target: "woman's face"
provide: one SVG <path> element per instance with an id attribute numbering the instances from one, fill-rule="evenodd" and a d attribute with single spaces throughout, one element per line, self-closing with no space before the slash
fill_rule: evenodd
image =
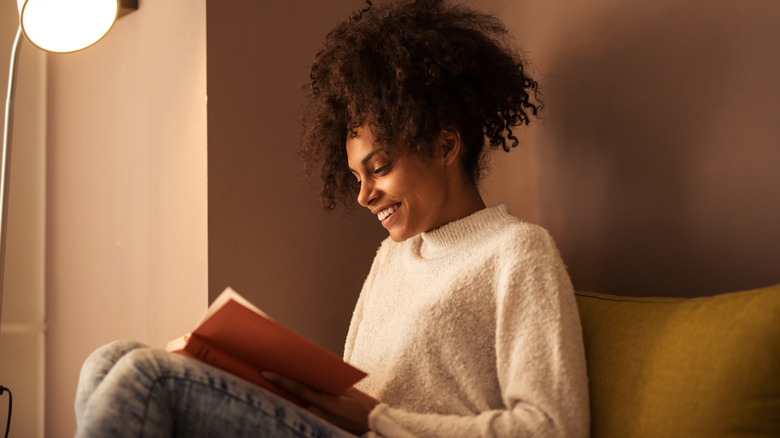
<path id="1" fill-rule="evenodd" d="M 445 224 L 451 220 L 446 214 L 449 193 L 443 161 L 435 156 L 429 160 L 425 160 L 415 154 L 402 151 L 395 157 L 390 157 L 375 144 L 374 137 L 367 125 L 357 128 L 357 136 L 347 139 L 346 146 L 349 167 L 360 185 L 357 202 L 371 211 L 389 232 L 392 239 L 396 241 L 402 241 L 423 232 L 431 230 Z"/>

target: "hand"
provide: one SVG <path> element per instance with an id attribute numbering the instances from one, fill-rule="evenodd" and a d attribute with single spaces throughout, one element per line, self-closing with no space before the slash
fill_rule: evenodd
<path id="1" fill-rule="evenodd" d="M 263 376 L 269 381 L 295 396 L 310 403 L 306 409 L 329 422 L 341 428 L 357 435 L 361 435 L 369 431 L 368 418 L 370 412 L 379 402 L 372 397 L 352 387 L 337 396 L 320 392 L 298 382 L 273 373 L 264 372 Z"/>

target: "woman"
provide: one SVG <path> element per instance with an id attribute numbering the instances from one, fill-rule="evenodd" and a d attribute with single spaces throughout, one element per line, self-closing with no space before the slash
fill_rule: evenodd
<path id="1" fill-rule="evenodd" d="M 80 436 L 347 436 L 360 435 L 396 437 L 427 436 L 588 436 L 589 426 L 587 380 L 579 319 L 571 285 L 553 241 L 543 229 L 512 217 L 505 205 L 486 208 L 477 188 L 486 152 L 499 147 L 508 150 L 518 142 L 511 131 L 537 113 L 536 83 L 525 74 L 521 60 L 503 40 L 507 34 L 496 18 L 433 0 L 365 9 L 332 30 L 312 66 L 310 96 L 301 151 L 308 172 L 320 171 L 324 204 L 328 210 L 354 200 L 371 211 L 390 234 L 379 249 L 356 306 L 345 345 L 345 359 L 369 373 L 368 377 L 340 396 L 320 394 L 282 376 L 267 375 L 272 382 L 312 404 L 303 410 L 258 388 L 197 362 L 129 342 L 116 342 L 95 352 L 84 366 L 76 405 Z"/>

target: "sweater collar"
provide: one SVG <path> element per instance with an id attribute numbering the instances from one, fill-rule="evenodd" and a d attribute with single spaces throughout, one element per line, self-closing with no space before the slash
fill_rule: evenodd
<path id="1" fill-rule="evenodd" d="M 507 219 L 512 218 L 507 203 L 480 210 L 468 216 L 446 224 L 429 232 L 420 233 L 419 253 L 424 258 L 431 258 L 461 247 L 471 242 L 478 240 L 496 228 L 501 226 Z"/>

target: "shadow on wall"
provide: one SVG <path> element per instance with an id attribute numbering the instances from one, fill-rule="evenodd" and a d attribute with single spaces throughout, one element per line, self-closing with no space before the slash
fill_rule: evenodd
<path id="1" fill-rule="evenodd" d="M 546 118 L 542 134 L 541 221 L 556 237 L 576 288 L 626 295 L 697 296 L 780 282 L 780 197 L 776 193 L 780 183 L 776 165 L 780 162 L 778 117 L 780 113 L 780 58 L 773 44 L 780 36 L 768 16 L 778 16 L 779 7 L 772 5 L 773 12 L 720 1 L 709 7 L 669 2 L 613 3 L 567 31 L 572 37 L 551 60 L 545 82 Z"/>

